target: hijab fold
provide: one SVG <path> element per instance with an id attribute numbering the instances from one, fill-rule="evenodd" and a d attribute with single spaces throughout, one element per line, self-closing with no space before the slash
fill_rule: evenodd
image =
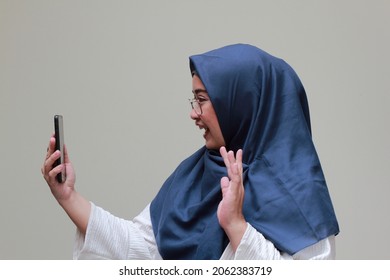
<path id="1" fill-rule="evenodd" d="M 339 230 L 337 221 L 320 163 L 312 139 L 308 104 L 305 91 L 297 75 L 287 63 L 253 46 L 241 44 L 227 46 L 200 55 L 190 56 L 190 71 L 195 70 L 205 86 L 217 116 L 228 151 L 243 149 L 243 176 L 245 192 L 243 211 L 246 221 L 275 245 L 278 249 L 291 255 L 331 235 L 337 234 Z M 226 168 L 219 152 L 202 147 L 188 158 L 183 161 L 166 181 L 151 204 L 150 210 L 153 228 L 160 254 L 165 259 L 219 259 L 229 242 L 217 219 L 217 207 L 222 198 L 220 186 L 220 178 L 227 175 Z"/>

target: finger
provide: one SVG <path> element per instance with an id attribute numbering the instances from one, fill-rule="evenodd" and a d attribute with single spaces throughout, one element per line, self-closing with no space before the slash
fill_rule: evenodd
<path id="1" fill-rule="evenodd" d="M 50 171 L 48 174 L 48 178 L 50 182 L 54 182 L 58 183 L 57 178 L 56 178 L 59 173 L 63 171 L 64 165 L 65 164 L 62 164 L 57 166 L 51 170 Z"/>
<path id="2" fill-rule="evenodd" d="M 233 165 L 232 163 L 232 172 L 231 181 L 235 184 L 231 184 L 238 187 L 240 185 L 241 181 L 241 174 L 240 172 L 238 163 L 234 163 Z"/>
<path id="3" fill-rule="evenodd" d="M 49 148 L 48 152 L 51 154 L 55 151 L 55 147 L 56 141 L 54 134 L 53 134 L 50 139 L 49 144 Z"/>
<path id="4" fill-rule="evenodd" d="M 242 172 L 243 170 L 242 165 L 242 161 L 243 153 L 242 149 L 239 149 L 236 154 L 236 162 L 238 165 L 239 172 L 243 173 Z"/>
<path id="5" fill-rule="evenodd" d="M 44 162 L 41 168 L 41 172 L 43 175 L 47 172 L 46 167 L 46 163 L 49 158 L 53 153 L 54 148 L 53 147 L 53 143 L 55 146 L 55 142 L 54 135 L 53 133 L 49 141 L 48 148 L 47 146 L 47 151 Z M 54 144 L 53 142 L 54 140 Z"/>
<path id="6" fill-rule="evenodd" d="M 228 169 L 228 175 L 231 180 L 232 176 L 234 176 L 235 173 L 233 169 L 233 165 L 236 164 L 236 159 L 233 151 L 229 151 L 227 154 L 227 159 L 229 163 L 228 166 L 230 166 L 226 169 Z"/>
<path id="7" fill-rule="evenodd" d="M 48 157 L 44 163 L 43 169 L 43 173 L 46 174 L 48 174 L 53 168 L 53 166 L 56 160 L 60 157 L 60 152 L 58 151 L 56 151 Z"/>
<path id="8" fill-rule="evenodd" d="M 222 190 L 228 188 L 229 186 L 229 178 L 225 176 L 226 177 L 222 177 L 220 182 Z"/>
<path id="9" fill-rule="evenodd" d="M 229 151 L 227 156 L 229 161 L 230 165 L 234 164 L 236 161 L 236 159 L 233 151 Z"/>
<path id="10" fill-rule="evenodd" d="M 242 149 L 239 149 L 236 154 L 236 160 L 237 162 L 241 162 L 242 164 L 242 156 L 243 152 Z"/>
<path id="11" fill-rule="evenodd" d="M 49 141 L 49 143 L 47 149 L 47 153 L 45 159 L 46 160 L 51 156 L 55 149 L 55 139 L 53 135 L 52 136 Z"/>
<path id="12" fill-rule="evenodd" d="M 68 154 L 66 145 L 64 143 L 64 161 L 65 163 L 69 163 L 70 162 L 69 155 Z"/>
<path id="13" fill-rule="evenodd" d="M 228 159 L 228 154 L 226 149 L 223 145 L 220 149 L 220 152 L 223 159 L 226 167 L 227 167 L 228 170 L 230 166 L 230 163 Z"/>

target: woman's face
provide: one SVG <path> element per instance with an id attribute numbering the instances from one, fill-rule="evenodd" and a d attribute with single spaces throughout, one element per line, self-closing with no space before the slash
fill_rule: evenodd
<path id="1" fill-rule="evenodd" d="M 194 95 L 194 99 L 198 102 L 202 112 L 203 113 L 199 114 L 193 108 L 189 116 L 194 120 L 196 125 L 200 129 L 204 129 L 204 133 L 203 136 L 206 142 L 205 144 L 207 149 L 216 149 L 218 150 L 221 146 L 225 146 L 225 142 L 221 131 L 217 117 L 212 104 L 210 100 L 207 92 L 202 82 L 198 76 L 194 74 L 192 82 L 192 86 Z"/>

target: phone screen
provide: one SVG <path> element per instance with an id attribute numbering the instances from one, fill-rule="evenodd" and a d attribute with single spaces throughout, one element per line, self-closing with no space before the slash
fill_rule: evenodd
<path id="1" fill-rule="evenodd" d="M 55 115 L 54 117 L 54 121 L 56 145 L 55 149 L 60 151 L 61 154 L 59 159 L 55 162 L 54 166 L 57 166 L 64 163 L 64 135 L 63 120 L 63 116 L 61 115 Z M 66 178 L 65 167 L 62 172 L 57 175 L 57 181 L 61 183 L 65 181 Z"/>

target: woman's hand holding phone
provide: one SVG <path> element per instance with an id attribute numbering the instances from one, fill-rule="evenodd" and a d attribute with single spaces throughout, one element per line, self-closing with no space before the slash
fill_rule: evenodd
<path id="1" fill-rule="evenodd" d="M 85 235 L 91 210 L 90 202 L 87 200 L 75 190 L 75 173 L 71 162 L 70 162 L 66 146 L 64 144 L 62 149 L 63 155 L 63 161 L 58 165 L 61 155 L 61 151 L 56 148 L 56 138 L 54 133 L 50 139 L 45 159 L 41 171 L 53 195 L 58 202 L 81 232 Z M 59 177 L 66 172 L 66 177 Z"/>
<path id="2" fill-rule="evenodd" d="M 45 160 L 42 169 L 42 173 L 45 179 L 49 186 L 54 197 L 60 202 L 69 198 L 72 191 L 74 191 L 75 178 L 74 171 L 67 152 L 66 145 L 63 150 L 64 156 L 64 162 L 58 165 L 54 164 L 59 160 L 61 156 L 61 152 L 58 150 L 56 150 L 56 139 L 54 133 L 50 139 L 48 148 Z M 66 169 L 66 180 L 60 183 L 58 180 L 59 174 L 63 173 Z"/>

